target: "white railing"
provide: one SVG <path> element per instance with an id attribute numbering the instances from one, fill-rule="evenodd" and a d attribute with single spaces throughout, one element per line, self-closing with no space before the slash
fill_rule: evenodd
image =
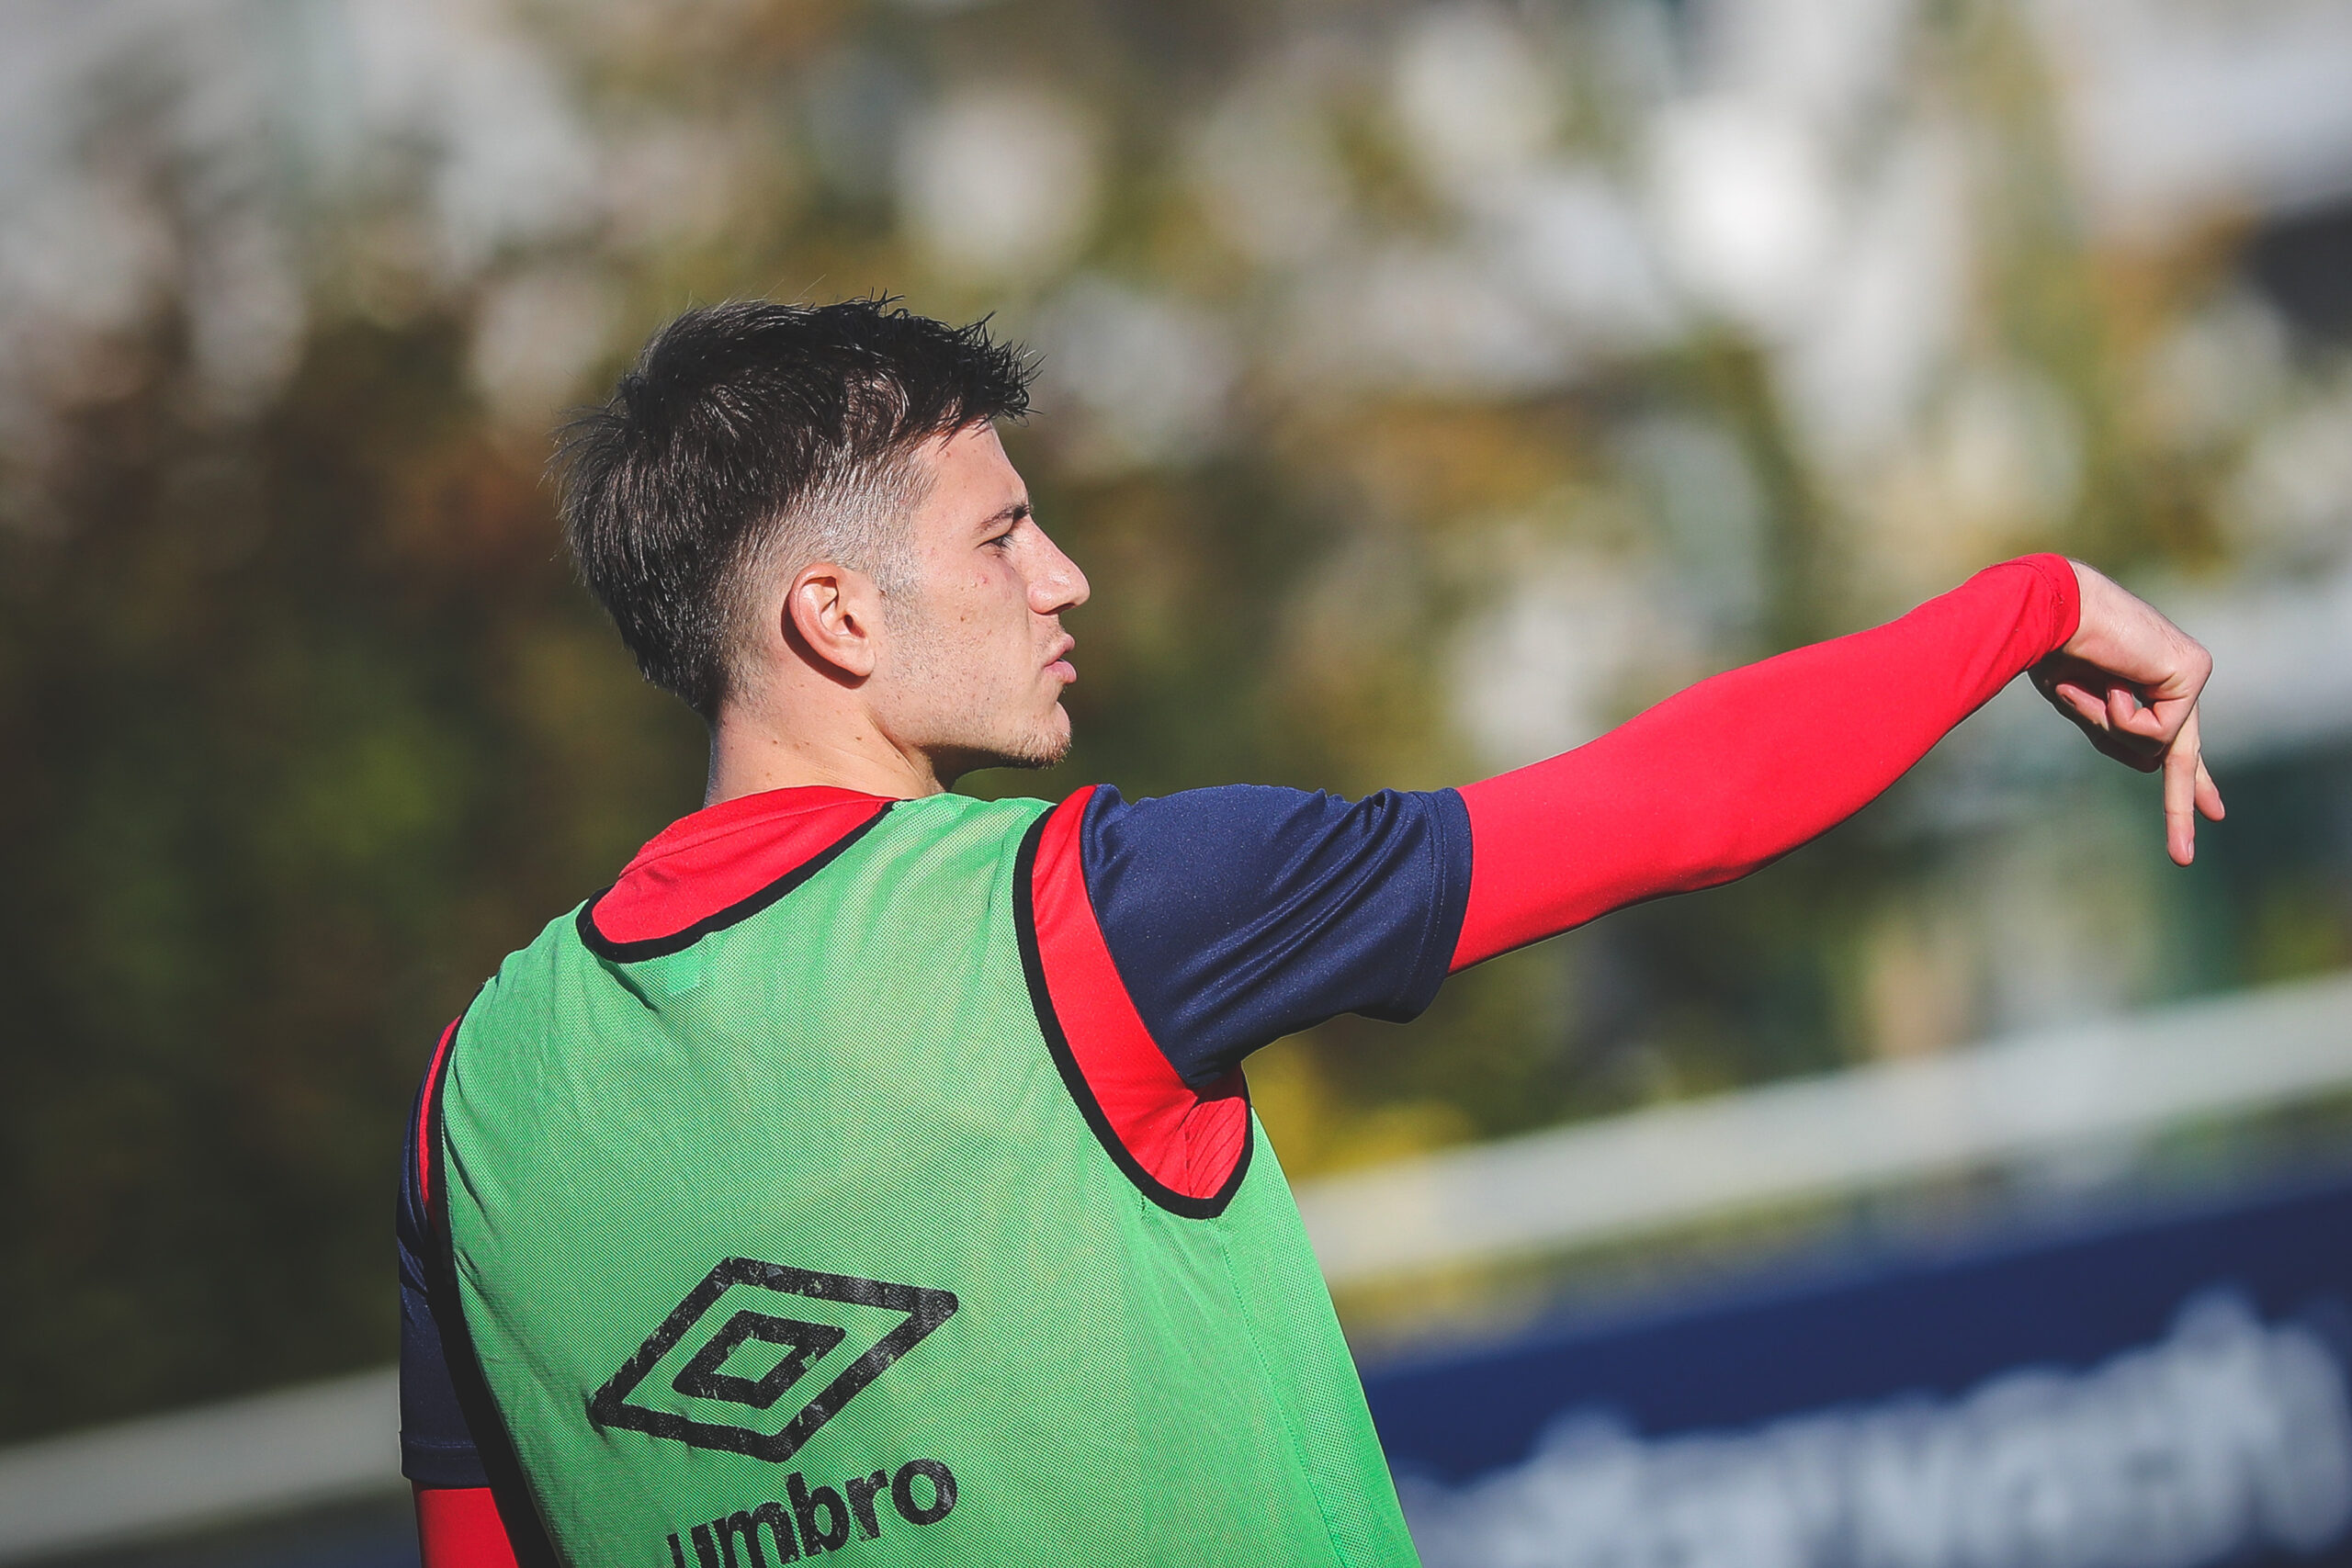
<path id="1" fill-rule="evenodd" d="M 2151 1133 L 2184 1121 L 2255 1112 L 2352 1087 L 2352 975 L 2236 996 L 1653 1110 L 1325 1179 L 1301 1189 L 1300 1201 L 1328 1279 L 1336 1285 L 1611 1241 L 1754 1207 L 1844 1195 L 1949 1172 L 1985 1168 Z"/>
<path id="2" fill-rule="evenodd" d="M 32 1443 L 0 1452 L 0 1562 L 19 1562 L 252 1517 L 396 1494 L 403 1484 L 398 1473 L 396 1375 L 386 1369 Z"/>

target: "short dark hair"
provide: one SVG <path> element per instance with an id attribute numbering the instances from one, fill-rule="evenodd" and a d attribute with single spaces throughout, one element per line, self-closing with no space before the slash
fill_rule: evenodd
<path id="1" fill-rule="evenodd" d="M 916 499 L 907 458 L 922 442 L 977 424 L 1026 414 L 1033 367 L 1020 347 L 990 340 L 985 320 L 958 329 L 915 314 L 881 297 L 816 306 L 743 300 L 688 310 L 655 334 L 605 405 L 583 412 L 560 431 L 555 466 L 564 534 L 582 580 L 609 614 L 645 677 L 712 719 L 741 671 L 735 661 L 755 577 L 763 566 L 792 570 L 826 557 L 888 581 L 895 531 Z"/>

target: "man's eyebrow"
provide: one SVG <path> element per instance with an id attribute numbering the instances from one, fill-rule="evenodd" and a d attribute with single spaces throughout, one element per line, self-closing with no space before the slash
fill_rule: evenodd
<path id="1" fill-rule="evenodd" d="M 1032 502 L 1024 496 L 985 519 L 981 525 L 983 528 L 1004 523 L 1016 524 L 1033 515 Z"/>

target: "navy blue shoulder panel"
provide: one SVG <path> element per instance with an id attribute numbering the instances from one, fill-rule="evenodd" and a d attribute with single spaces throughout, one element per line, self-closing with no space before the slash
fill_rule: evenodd
<path id="1" fill-rule="evenodd" d="M 1472 841 L 1467 810 L 1457 792 L 1381 792 L 1352 802 L 1329 794 L 1238 784 L 1127 802 L 1110 787 L 1097 789 L 1083 821 L 1082 855 L 1090 896 L 1107 945 L 1139 1015 L 1188 1085 L 1203 1089 L 1272 1040 L 1346 1012 L 1401 1021 L 1426 1009 L 1448 972 L 1468 898 Z"/>
<path id="2" fill-rule="evenodd" d="M 416 1158 L 424 1091 L 421 1087 L 403 1146 L 396 1225 L 401 1325 L 400 1379 L 401 1473 L 413 1483 L 434 1488 L 478 1488 L 490 1484 L 485 1467 L 462 1411 L 428 1292 L 431 1230 Z"/>

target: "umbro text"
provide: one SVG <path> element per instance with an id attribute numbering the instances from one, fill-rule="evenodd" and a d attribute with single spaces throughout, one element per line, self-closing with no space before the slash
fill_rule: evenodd
<path id="1" fill-rule="evenodd" d="M 912 1527 L 929 1526 L 946 1517 L 956 1502 L 956 1483 L 947 1465 L 933 1460 L 917 1459 L 901 1465 L 894 1473 L 878 1469 L 833 1485 L 808 1486 L 802 1472 L 789 1472 L 785 1482 L 786 1502 L 771 1501 L 690 1528 L 684 1541 L 675 1532 L 667 1538 L 672 1568 L 763 1568 L 846 1548 L 854 1539 L 876 1540 L 883 1530 L 878 1501 L 886 1495 L 893 1511 Z"/>

